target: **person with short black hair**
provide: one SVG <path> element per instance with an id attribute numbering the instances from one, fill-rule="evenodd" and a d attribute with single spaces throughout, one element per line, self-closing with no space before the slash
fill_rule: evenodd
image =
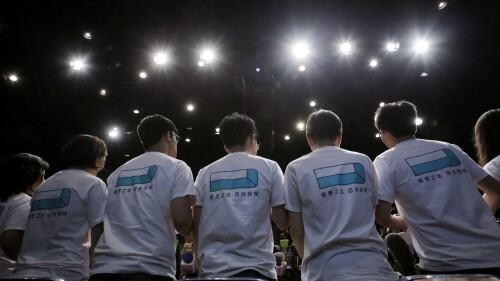
<path id="1" fill-rule="evenodd" d="M 327 110 L 319 110 L 309 115 L 306 125 L 306 138 L 312 152 L 293 161 L 286 168 L 285 177 L 286 208 L 289 212 L 290 232 L 298 253 L 303 260 L 302 267 L 302 280 L 332 281 L 337 280 L 398 280 L 397 276 L 387 261 L 387 249 L 375 226 L 375 217 L 373 209 L 377 202 L 377 180 L 372 162 L 366 155 L 340 148 L 343 130 L 341 120 L 334 112 Z"/>
<path id="2" fill-rule="evenodd" d="M 49 164 L 38 156 L 27 153 L 18 153 L 6 159 L 1 165 L 0 169 L 2 181 L 2 187 L 0 191 L 0 244 L 1 248 L 0 253 L 0 277 L 12 277 L 12 272 L 18 257 L 22 242 L 24 232 L 30 209 L 30 200 L 33 193 L 44 180 L 45 171 L 49 168 Z"/>
<path id="3" fill-rule="evenodd" d="M 271 218 L 282 231 L 288 227 L 288 219 L 284 208 L 283 175 L 281 170 L 276 162 L 256 155 L 259 147 L 257 130 L 254 121 L 244 114 L 234 113 L 224 117 L 219 126 L 221 138 L 227 155 L 200 170 L 196 179 L 195 186 L 197 195 L 194 210 L 194 227 L 193 234 L 200 264 L 199 271 L 199 277 L 246 277 L 261 278 L 267 280 L 276 280 L 275 259 L 273 253 L 273 240 L 271 228 Z"/>
<path id="4" fill-rule="evenodd" d="M 500 275 L 500 227 L 496 222 L 492 212 L 500 206 L 500 183 L 490 176 L 465 153 L 458 146 L 444 142 L 416 138 L 417 124 L 416 126 L 417 110 L 415 105 L 407 101 L 397 101 L 380 106 L 375 113 L 375 126 L 379 132 L 382 141 L 389 149 L 375 158 L 374 163 L 379 182 L 378 204 L 376 210 L 376 218 L 378 223 L 383 226 L 396 229 L 410 229 L 414 247 L 419 258 L 418 266 L 422 273 L 480 273 Z M 391 206 L 395 202 L 400 215 L 391 215 Z M 477 188 L 484 192 L 483 199 Z"/>
<path id="5" fill-rule="evenodd" d="M 64 170 L 57 172 L 40 185 L 33 195 L 31 202 L 31 208 L 25 232 L 17 266 L 13 273 L 16 278 L 33 277 L 44 277 L 61 278 L 65 280 L 87 280 L 89 276 L 90 259 L 96 243 L 103 231 L 104 205 L 106 193 L 106 184 L 95 175 L 104 168 L 107 155 L 106 142 L 95 136 L 81 134 L 74 137 L 61 149 L 61 157 Z"/>
<path id="6" fill-rule="evenodd" d="M 104 233 L 96 248 L 94 257 L 95 263 L 92 269 L 90 280 L 101 281 L 119 280 L 124 281 L 146 281 L 151 280 L 166 281 L 175 280 L 176 270 L 175 252 L 176 248 L 176 229 L 182 236 L 190 236 L 193 224 L 191 209 L 191 198 L 194 194 L 193 177 L 190 169 L 185 162 L 177 159 L 178 131 L 174 123 L 170 119 L 158 114 L 144 117 L 137 127 L 137 132 L 145 152 L 127 162 L 115 170 L 107 179 L 108 187 L 104 225 Z"/>

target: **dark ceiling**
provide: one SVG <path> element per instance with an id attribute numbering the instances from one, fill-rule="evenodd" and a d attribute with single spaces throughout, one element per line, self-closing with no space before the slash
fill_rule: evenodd
<path id="1" fill-rule="evenodd" d="M 0 69 L 5 79 L 0 80 L 2 145 L 0 150 L 2 158 L 16 152 L 30 152 L 46 158 L 53 165 L 52 174 L 59 168 L 58 150 L 69 138 L 78 133 L 94 134 L 106 140 L 109 147 L 108 166 L 102 177 L 127 160 L 143 152 L 134 131 L 141 117 L 155 113 L 163 114 L 175 122 L 183 138 L 189 137 L 191 142 L 180 142 L 178 157 L 191 166 L 194 174 L 202 167 L 224 155 L 223 147 L 214 129 L 223 116 L 236 111 L 248 114 L 256 120 L 262 145 L 260 155 L 276 160 L 283 168 L 292 160 L 310 151 L 302 134 L 295 128 L 297 121 L 305 119 L 312 109 L 308 101 L 316 100 L 316 107 L 334 110 L 344 122 L 343 147 L 364 153 L 373 158 L 386 148 L 375 136 L 373 113 L 380 102 L 406 99 L 416 104 L 424 121 L 418 136 L 453 142 L 461 146 L 472 156 L 474 152 L 470 141 L 472 125 L 482 112 L 500 105 L 497 65 L 500 61 L 499 4 L 495 1 L 450 1 L 444 10 L 437 9 L 438 1 L 423 0 L 373 1 L 360 0 L 338 1 L 171 1 L 163 0 L 123 1 L 19 1 L 2 2 L 0 10 Z M 298 62 L 290 55 L 290 45 L 297 40 L 304 40 L 311 46 L 312 55 L 305 63 L 307 69 L 303 73 L 297 70 Z M 217 52 L 217 62 L 202 68 L 196 65 L 202 46 L 212 46 Z M 159 67 L 152 62 L 153 52 L 168 49 L 173 60 L 166 67 Z M 430 40 L 429 52 L 418 57 L 411 49 L 417 36 Z M 347 57 L 337 53 L 337 46 L 343 39 L 355 42 L 355 52 Z M 88 69 L 79 72 L 69 69 L 69 60 L 79 56 L 86 57 Z M 402 44 L 398 52 L 387 53 L 383 45 L 393 38 Z M 124 136 L 110 140 L 107 131 L 116 126 Z M 374 69 L 368 68 L 368 59 L 377 57 L 380 65 Z M 11 73 L 16 73 L 20 79 L 14 84 L 8 78 Z M 93 38 L 89 41 L 82 36 L 85 31 L 92 31 Z M 140 70 L 148 71 L 148 79 L 139 79 Z M 193 112 L 185 110 L 188 103 L 196 105 Z M 106 97 L 98 94 L 103 87 L 108 91 Z M 133 114 L 132 109 L 140 109 L 140 114 Z M 420 77 L 421 72 L 429 73 L 427 77 Z M 283 140 L 287 133 L 291 140 Z"/>

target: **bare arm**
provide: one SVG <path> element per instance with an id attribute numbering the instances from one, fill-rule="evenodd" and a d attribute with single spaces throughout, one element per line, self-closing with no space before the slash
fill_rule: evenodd
<path id="1" fill-rule="evenodd" d="M 191 206 L 191 199 L 189 195 L 182 197 L 178 197 L 171 200 L 171 214 L 173 222 L 175 228 L 181 235 L 185 236 L 189 236 L 192 230 L 193 226 L 193 220 Z"/>
<path id="2" fill-rule="evenodd" d="M 400 229 L 404 230 L 408 228 L 407 227 L 406 223 L 402 217 L 398 215 L 391 215 L 391 208 L 392 204 L 388 202 L 380 200 L 379 199 L 375 214 L 376 216 L 376 222 L 381 225 L 392 229 Z"/>
<path id="3" fill-rule="evenodd" d="M 493 176 L 488 175 L 480 181 L 476 183 L 477 187 L 482 191 L 484 192 L 483 197 L 483 198 L 486 202 L 486 203 L 492 212 L 495 212 L 500 206 L 500 182 L 499 182 L 492 177 Z"/>
<path id="4" fill-rule="evenodd" d="M 98 224 L 91 228 L 91 244 L 89 249 L 90 267 L 91 269 L 93 266 L 94 262 L 93 258 L 94 250 L 96 246 L 99 239 L 104 231 L 103 223 L 102 222 Z"/>
<path id="5" fill-rule="evenodd" d="M 280 205 L 278 206 L 272 207 L 272 211 L 271 215 L 273 222 L 277 225 L 280 230 L 285 230 L 288 228 L 289 224 L 288 213 L 284 206 L 286 205 Z"/>
<path id="6" fill-rule="evenodd" d="M 297 251 L 299 255 L 303 260 L 304 257 L 304 238 L 305 234 L 302 216 L 302 212 L 293 212 L 289 211 L 290 232 L 291 236 Z"/>
<path id="7" fill-rule="evenodd" d="M 0 241 L 0 245 L 4 253 L 11 259 L 15 261 L 17 261 L 21 246 L 24 232 L 23 230 L 17 230 L 11 229 L 9 230 L 5 230 L 1 235 Z"/>

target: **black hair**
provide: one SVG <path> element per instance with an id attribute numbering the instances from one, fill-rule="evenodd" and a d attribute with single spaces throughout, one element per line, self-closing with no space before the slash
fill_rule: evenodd
<path id="1" fill-rule="evenodd" d="M 231 148 L 231 147 L 240 145 L 241 146 L 245 145 L 247 139 L 251 136 L 255 135 L 256 138 L 258 134 L 255 124 L 254 120 L 246 115 L 235 112 L 230 115 L 225 116 L 222 120 L 219 125 L 220 133 L 221 138 L 225 146 Z"/>
<path id="2" fill-rule="evenodd" d="M 161 140 L 162 136 L 168 132 L 172 132 L 178 135 L 178 131 L 174 123 L 169 119 L 163 116 L 158 114 L 154 114 L 146 117 L 141 120 L 137 127 L 137 133 L 140 140 L 143 146 L 144 150 L 148 150 L 149 147 L 156 144 Z"/>
<path id="3" fill-rule="evenodd" d="M 317 142 L 326 141 L 332 141 L 336 139 L 342 132 L 342 123 L 340 118 L 333 112 L 328 110 L 321 109 L 310 114 L 307 120 L 306 125 L 306 136 L 312 139 Z"/>
<path id="4" fill-rule="evenodd" d="M 107 156 L 107 148 L 105 142 L 97 136 L 88 135 L 84 134 L 81 134 L 74 137 L 66 144 L 62 147 L 61 152 L 61 157 L 62 165 L 64 169 L 71 167 L 88 168 L 96 168 L 96 158 Z"/>
<path id="5" fill-rule="evenodd" d="M 11 196 L 23 192 L 42 176 L 41 172 L 49 169 L 49 164 L 38 156 L 27 153 L 18 153 L 8 158 L 1 164 L 2 178 L 3 183 L 0 189 L 0 201 L 7 201 Z"/>
<path id="6" fill-rule="evenodd" d="M 412 103 L 404 100 L 396 102 L 387 103 L 379 107 L 376 112 L 374 120 L 375 126 L 378 131 L 382 130 L 387 131 L 394 137 L 397 138 L 416 134 L 417 128 L 416 120 L 417 116 L 417 111 L 416 106 Z"/>
<path id="7" fill-rule="evenodd" d="M 489 110 L 481 115 L 477 121 L 474 128 L 474 145 L 476 149 L 479 164 L 483 166 L 499 155 L 500 155 L 500 108 L 496 109 Z"/>

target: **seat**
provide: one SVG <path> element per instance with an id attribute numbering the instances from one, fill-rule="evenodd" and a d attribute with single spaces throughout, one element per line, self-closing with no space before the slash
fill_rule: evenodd
<path id="1" fill-rule="evenodd" d="M 413 275 L 404 277 L 399 280 L 406 281 L 412 281 L 416 280 L 421 281 L 500 281 L 498 277 L 492 275 L 480 274 L 431 274 L 427 275 Z"/>

